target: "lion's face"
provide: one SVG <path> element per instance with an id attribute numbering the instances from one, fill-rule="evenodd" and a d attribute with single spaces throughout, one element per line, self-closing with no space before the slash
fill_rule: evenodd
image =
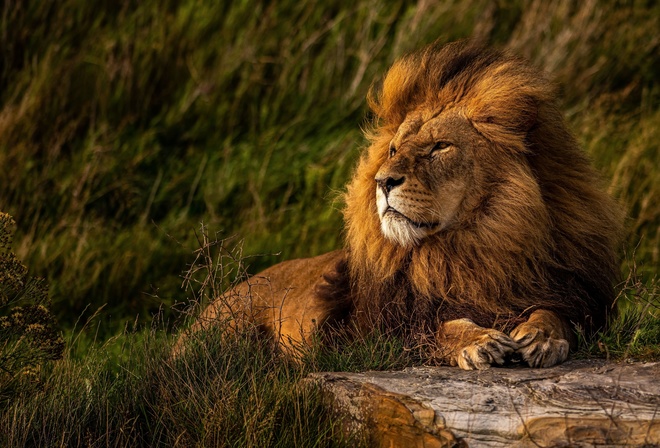
<path id="1" fill-rule="evenodd" d="M 477 157 L 478 149 L 484 145 L 485 141 L 459 112 L 451 110 L 440 114 L 419 111 L 409 114 L 400 126 L 390 143 L 384 162 L 380 167 L 375 177 L 377 207 L 382 232 L 386 238 L 404 247 L 410 247 L 418 244 L 428 236 L 460 224 L 462 212 L 468 203 L 472 203 L 472 197 L 480 180 Z"/>

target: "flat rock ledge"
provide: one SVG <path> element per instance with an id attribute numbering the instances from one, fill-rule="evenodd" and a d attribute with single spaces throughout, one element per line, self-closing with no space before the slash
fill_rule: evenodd
<path id="1" fill-rule="evenodd" d="M 310 375 L 309 381 L 318 385 L 341 420 L 343 430 L 350 434 L 360 430 L 369 438 L 371 447 L 616 447 L 630 446 L 660 447 L 660 363 L 617 364 L 599 360 L 576 360 L 550 369 L 510 368 L 493 368 L 483 371 L 465 371 L 449 367 L 416 367 L 401 371 L 350 373 L 317 373 Z"/>

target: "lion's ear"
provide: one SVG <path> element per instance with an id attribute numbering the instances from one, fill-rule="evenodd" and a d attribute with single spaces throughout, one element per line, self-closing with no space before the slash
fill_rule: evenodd
<path id="1" fill-rule="evenodd" d="M 553 84 L 547 81 L 543 75 L 535 69 L 526 65 L 515 59 L 511 59 L 505 62 L 491 66 L 486 74 L 477 79 L 470 89 L 465 102 L 468 118 L 477 126 L 482 125 L 486 127 L 496 126 L 500 129 L 491 129 L 496 133 L 523 136 L 538 122 L 540 109 L 544 103 L 553 102 L 555 97 L 555 88 Z"/>
<path id="2" fill-rule="evenodd" d="M 533 97 L 526 95 L 512 95 L 508 98 L 496 97 L 483 102 L 480 106 L 472 111 L 470 118 L 477 127 L 481 125 L 495 125 L 502 128 L 507 133 L 521 134 L 524 135 L 536 124 L 538 116 L 538 106 L 537 102 Z"/>

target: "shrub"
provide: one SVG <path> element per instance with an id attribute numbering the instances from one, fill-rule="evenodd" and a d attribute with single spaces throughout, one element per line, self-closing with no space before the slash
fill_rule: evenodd
<path id="1" fill-rule="evenodd" d="M 61 358 L 64 348 L 64 342 L 56 327 L 55 321 L 49 309 L 48 287 L 44 280 L 27 276 L 27 269 L 11 250 L 14 222 L 10 215 L 0 212 L 0 406 L 14 395 L 17 388 L 28 387 L 38 383 L 36 373 L 46 361 Z"/>

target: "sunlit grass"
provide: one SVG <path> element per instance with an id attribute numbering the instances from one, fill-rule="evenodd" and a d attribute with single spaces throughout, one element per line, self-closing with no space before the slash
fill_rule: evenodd
<path id="1" fill-rule="evenodd" d="M 41 373 L 41 384 L 16 396 L 0 415 L 0 445 L 5 446 L 241 446 L 252 447 L 275 446 L 348 446 L 351 442 L 338 429 L 325 406 L 320 391 L 311 386 L 306 387 L 300 382 L 308 370 L 281 360 L 269 343 L 246 334 L 226 336 L 219 329 L 197 344 L 192 344 L 183 356 L 173 360 L 169 357 L 170 339 L 162 329 L 135 333 L 127 332 L 103 344 L 90 347 L 84 358 L 67 357 Z"/>

